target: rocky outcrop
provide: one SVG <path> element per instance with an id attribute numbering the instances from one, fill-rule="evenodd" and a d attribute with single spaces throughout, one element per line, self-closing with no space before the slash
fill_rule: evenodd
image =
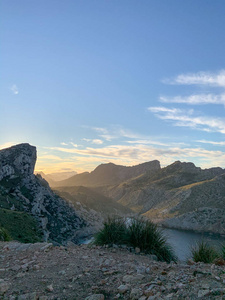
<path id="1" fill-rule="evenodd" d="M 11 179 L 18 176 L 25 177 L 33 174 L 36 161 L 36 148 L 25 143 L 5 149 L 4 149 L 0 151 L 0 180 L 1 180 L 6 177 L 9 179 Z"/>
<path id="2" fill-rule="evenodd" d="M 53 193 L 48 184 L 41 176 L 35 176 L 33 173 L 36 160 L 36 148 L 27 144 L 22 144 L 6 149 L 0 151 L 0 191 L 3 200 L 6 197 L 8 202 L 12 201 L 15 209 L 22 210 L 29 213 L 36 219 L 43 234 L 43 240 L 46 241 L 48 240 L 57 243 L 64 244 L 69 241 L 78 242 L 80 238 L 90 233 L 91 228 L 88 229 L 85 222 L 75 211 L 73 206 L 63 199 Z"/>

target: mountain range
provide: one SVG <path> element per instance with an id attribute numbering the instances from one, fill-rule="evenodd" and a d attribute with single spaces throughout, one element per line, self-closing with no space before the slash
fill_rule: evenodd
<path id="1" fill-rule="evenodd" d="M 225 234 L 225 170 L 218 167 L 207 169 L 202 169 L 189 162 L 183 162 L 177 161 L 167 167 L 161 168 L 160 162 L 156 160 L 132 167 L 118 166 L 111 163 L 101 165 L 91 172 L 87 172 L 73 176 L 66 180 L 58 182 L 54 189 L 61 191 L 69 191 L 69 187 L 81 186 L 86 187 L 101 194 L 130 209 L 133 213 L 137 213 L 145 216 L 167 227 L 204 232 L 209 232 Z"/>
<path id="2" fill-rule="evenodd" d="M 131 167 L 119 166 L 111 163 L 99 165 L 91 172 L 80 173 L 59 182 L 49 180 L 49 184 L 40 174 L 34 175 L 34 169 L 36 161 L 36 148 L 27 144 L 21 144 L 0 151 L 0 227 L 5 227 L 15 239 L 27 242 L 42 241 L 51 241 L 57 244 L 65 244 L 69 241 L 77 243 L 86 236 L 91 235 L 102 226 L 105 217 L 114 214 L 122 216 L 129 216 L 135 214 L 142 215 L 166 227 L 203 232 L 225 234 L 225 170 L 219 167 L 207 169 L 202 169 L 189 162 L 183 162 L 177 161 L 170 165 L 162 168 L 159 161 L 155 160 Z"/>

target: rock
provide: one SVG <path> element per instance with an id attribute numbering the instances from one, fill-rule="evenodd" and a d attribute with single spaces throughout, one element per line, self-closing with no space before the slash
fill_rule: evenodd
<path id="1" fill-rule="evenodd" d="M 140 248 L 139 247 L 135 247 L 135 253 L 138 254 L 141 252 Z"/>
<path id="2" fill-rule="evenodd" d="M 40 251 L 42 251 L 46 252 L 50 250 L 53 246 L 53 244 L 51 243 L 47 243 L 46 245 L 40 248 Z"/>
<path id="3" fill-rule="evenodd" d="M 105 298 L 103 294 L 93 294 L 93 295 L 86 297 L 85 300 L 104 300 Z"/>
<path id="4" fill-rule="evenodd" d="M 38 293 L 34 292 L 32 293 L 28 293 L 20 295 L 19 295 L 17 299 L 20 300 L 36 300 L 38 299 L 37 294 Z"/>
<path id="5" fill-rule="evenodd" d="M 201 298 L 209 295 L 210 294 L 210 290 L 206 289 L 202 290 L 199 290 L 198 293 L 198 298 Z"/>
<path id="6" fill-rule="evenodd" d="M 138 300 L 142 295 L 142 291 L 141 290 L 137 288 L 133 288 L 131 291 L 130 295 L 130 299 L 134 300 Z"/>
<path id="7" fill-rule="evenodd" d="M 158 261 L 158 257 L 156 255 L 152 254 L 147 256 L 149 257 L 149 259 L 153 261 Z"/>
<path id="8" fill-rule="evenodd" d="M 129 289 L 129 286 L 127 285 L 120 285 L 118 288 L 119 293 L 122 294 L 126 293 Z"/>
<path id="9" fill-rule="evenodd" d="M 138 275 L 125 275 L 123 278 L 123 282 L 128 283 L 134 283 L 141 282 L 144 278 L 145 276 L 141 274 L 136 274 Z"/>
<path id="10" fill-rule="evenodd" d="M 10 287 L 10 283 L 7 282 L 2 279 L 0 279 L 0 295 L 3 295 Z"/>
<path id="11" fill-rule="evenodd" d="M 54 289 L 52 284 L 51 284 L 47 286 L 46 290 L 49 292 L 53 292 Z"/>

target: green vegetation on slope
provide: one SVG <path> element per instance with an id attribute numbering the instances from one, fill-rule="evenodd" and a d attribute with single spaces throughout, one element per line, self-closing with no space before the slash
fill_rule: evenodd
<path id="1" fill-rule="evenodd" d="M 42 237 L 41 233 L 38 228 L 37 224 L 34 218 L 26 213 L 17 211 L 14 211 L 6 209 L 0 209 L 0 227 L 2 227 L 7 230 L 9 234 L 13 240 L 17 240 L 21 242 L 28 243 L 32 243 L 42 241 Z"/>
<path id="2" fill-rule="evenodd" d="M 0 241 L 10 241 L 11 239 L 11 238 L 8 232 L 5 228 L 0 227 Z"/>

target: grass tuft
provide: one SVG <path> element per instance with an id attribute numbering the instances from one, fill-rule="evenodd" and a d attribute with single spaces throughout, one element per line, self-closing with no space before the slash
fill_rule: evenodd
<path id="1" fill-rule="evenodd" d="M 171 246 L 167 242 L 165 237 L 162 231 L 158 229 L 157 225 L 153 223 L 149 220 L 142 218 L 128 218 L 130 219 L 111 217 L 104 224 L 103 228 L 95 237 L 94 243 L 98 245 L 109 245 L 116 244 L 118 245 L 125 244 L 129 246 L 136 247 L 140 248 L 141 252 L 148 254 L 153 254 L 157 256 L 159 260 L 169 262 L 178 260 L 177 259 Z"/>
<path id="2" fill-rule="evenodd" d="M 204 241 L 200 241 L 193 247 L 191 251 L 192 253 L 192 259 L 196 262 L 212 263 L 212 262 L 220 256 L 217 250 L 212 246 L 207 243 L 209 242 Z"/>
<path id="3" fill-rule="evenodd" d="M 104 222 L 104 226 L 102 230 L 101 230 L 96 234 L 94 239 L 94 243 L 98 245 L 105 245 L 120 244 L 124 244 L 126 241 L 126 233 L 127 229 L 126 227 L 125 220 L 121 218 L 113 217 L 108 217 L 108 219 Z"/>

